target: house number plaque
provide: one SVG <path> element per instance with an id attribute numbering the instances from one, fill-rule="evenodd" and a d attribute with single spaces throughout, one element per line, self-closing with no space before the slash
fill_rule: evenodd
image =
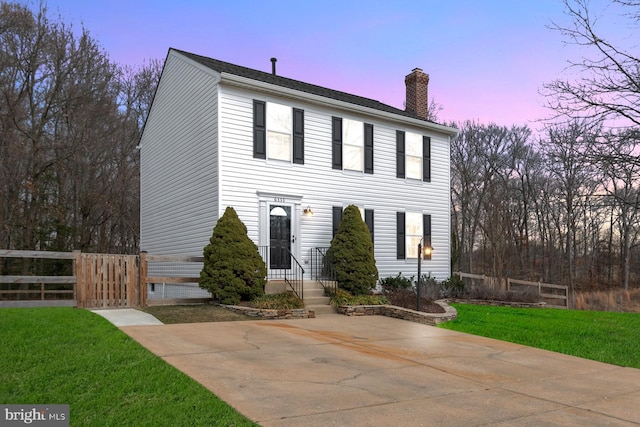
<path id="1" fill-rule="evenodd" d="M 283 197 L 274 197 L 274 202 L 286 202 L 285 198 Z"/>

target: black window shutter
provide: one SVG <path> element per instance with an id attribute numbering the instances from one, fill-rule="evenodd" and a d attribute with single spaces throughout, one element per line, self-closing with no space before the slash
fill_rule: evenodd
<path id="1" fill-rule="evenodd" d="M 374 243 L 374 210 L 366 209 L 365 210 L 365 222 L 370 231 L 371 239 L 372 243 Z"/>
<path id="2" fill-rule="evenodd" d="M 431 138 L 423 135 L 423 181 L 427 182 L 431 182 Z"/>
<path id="3" fill-rule="evenodd" d="M 373 142 L 373 125 L 365 123 L 364 126 L 364 172 L 369 174 L 373 174 L 374 170 L 374 166 L 373 155 L 374 151 Z"/>
<path id="4" fill-rule="evenodd" d="M 397 178 L 405 178 L 405 131 L 396 131 L 396 155 L 397 171 L 397 175 L 396 173 Z"/>
<path id="5" fill-rule="evenodd" d="M 293 162 L 299 164 L 304 164 L 304 110 L 294 108 L 293 111 Z"/>
<path id="6" fill-rule="evenodd" d="M 266 110 L 264 101 L 254 100 L 253 103 L 253 111 L 254 115 L 253 122 L 254 129 L 253 152 L 253 157 L 256 158 L 266 159 Z"/>
<path id="7" fill-rule="evenodd" d="M 431 246 L 431 215 L 423 214 L 423 247 Z M 431 254 L 429 253 L 428 255 L 426 254 L 423 255 L 424 260 L 431 260 Z"/>
<path id="8" fill-rule="evenodd" d="M 332 168 L 342 170 L 342 118 L 336 117 L 332 117 Z"/>
<path id="9" fill-rule="evenodd" d="M 405 243 L 405 212 L 397 212 L 397 259 L 406 259 L 405 248 L 406 244 Z"/>
<path id="10" fill-rule="evenodd" d="M 333 206 L 332 210 L 333 212 L 333 223 L 332 221 L 333 228 L 333 232 L 332 236 L 336 235 L 342 218 L 343 208 L 340 206 Z"/>

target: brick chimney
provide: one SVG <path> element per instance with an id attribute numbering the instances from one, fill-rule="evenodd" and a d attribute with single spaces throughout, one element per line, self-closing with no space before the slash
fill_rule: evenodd
<path id="1" fill-rule="evenodd" d="M 414 114 L 418 117 L 426 120 L 428 116 L 428 91 L 429 75 L 424 73 L 422 69 L 418 68 L 414 68 L 411 73 L 405 77 L 406 93 L 406 97 L 405 110 Z"/>

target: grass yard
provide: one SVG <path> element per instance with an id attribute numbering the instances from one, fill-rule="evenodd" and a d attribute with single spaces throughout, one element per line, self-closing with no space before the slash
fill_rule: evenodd
<path id="1" fill-rule="evenodd" d="M 626 313 L 549 309 L 499 307 L 465 304 L 452 304 L 458 311 L 458 319 L 438 325 L 443 328 L 502 340 L 626 367 L 640 368 L 640 341 L 637 337 L 640 330 L 640 313 Z"/>
<path id="2" fill-rule="evenodd" d="M 70 425 L 129 426 L 252 426 L 256 425 L 190 378 L 151 353 L 103 318 L 87 310 L 60 307 L 56 308 L 0 308 L 0 401 L 4 404 L 70 404 Z"/>

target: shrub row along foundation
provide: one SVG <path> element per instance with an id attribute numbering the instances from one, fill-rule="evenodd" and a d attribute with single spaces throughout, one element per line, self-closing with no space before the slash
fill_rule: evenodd
<path id="1" fill-rule="evenodd" d="M 434 326 L 441 323 L 457 318 L 457 311 L 452 307 L 442 301 L 436 301 L 436 303 L 445 309 L 445 313 L 426 313 L 391 305 L 372 305 L 350 306 L 341 306 L 337 308 L 338 313 L 350 316 L 381 315 Z"/>
<path id="2" fill-rule="evenodd" d="M 315 318 L 315 313 L 313 310 L 301 309 L 284 309 L 280 310 L 272 309 L 260 309 L 242 306 L 220 304 L 220 306 L 233 312 L 251 317 L 255 317 L 261 319 L 294 319 Z"/>

